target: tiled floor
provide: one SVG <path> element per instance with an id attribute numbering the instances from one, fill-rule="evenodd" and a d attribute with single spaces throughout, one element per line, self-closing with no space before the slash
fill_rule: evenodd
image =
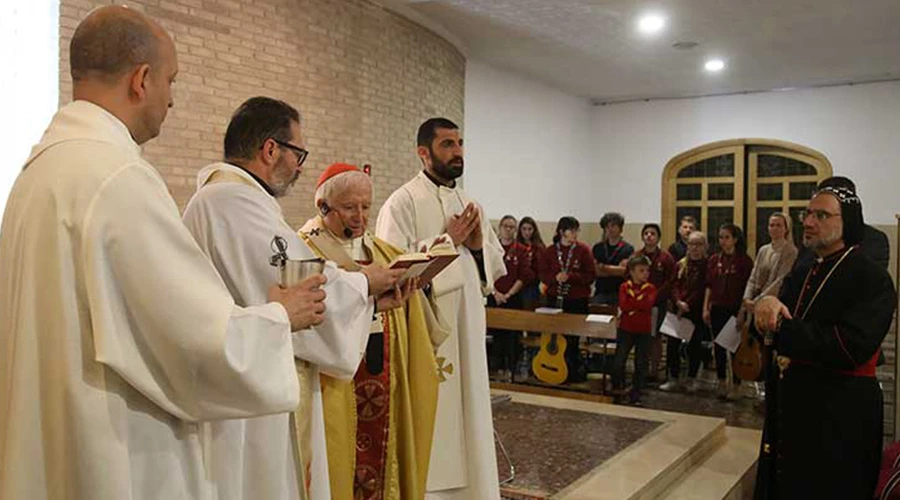
<path id="1" fill-rule="evenodd" d="M 642 402 L 644 408 L 705 416 L 724 418 L 727 426 L 755 429 L 762 429 L 763 423 L 763 415 L 761 402 L 754 397 L 755 391 L 749 385 L 744 385 L 742 391 L 747 395 L 738 401 L 731 402 L 718 399 L 715 394 L 715 375 L 713 370 L 702 370 L 700 374 L 701 384 L 700 390 L 693 394 L 688 394 L 683 391 L 673 392 L 664 392 L 657 389 L 659 383 L 650 383 L 644 392 Z M 571 387 L 576 392 L 584 394 L 588 392 L 588 383 L 580 383 Z M 543 387 L 551 387 L 536 381 L 532 376 L 527 383 L 539 385 Z M 568 390 L 569 386 L 559 386 L 554 389 Z"/>
<path id="2" fill-rule="evenodd" d="M 697 415 L 724 418 L 727 426 L 755 429 L 762 429 L 764 421 L 762 407 L 755 398 L 745 398 L 732 402 L 719 400 L 711 390 L 701 390 L 694 394 L 687 394 L 683 392 L 667 393 L 652 388 L 645 391 L 643 399 L 643 404 L 645 408 Z"/>

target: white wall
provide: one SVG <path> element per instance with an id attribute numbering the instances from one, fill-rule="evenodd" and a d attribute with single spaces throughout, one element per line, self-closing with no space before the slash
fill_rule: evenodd
<path id="1" fill-rule="evenodd" d="M 557 220 L 561 215 L 571 214 L 583 220 L 593 220 L 597 218 L 591 209 L 594 192 L 591 187 L 589 174 L 597 159 L 587 157 L 587 145 L 592 141 L 590 128 L 592 108 L 586 99 L 574 97 L 536 82 L 499 70 L 481 62 L 468 60 L 466 73 L 464 141 L 466 162 L 464 180 L 465 189 L 483 205 L 489 217 L 496 219 L 507 213 L 517 216 L 530 215 L 539 220 Z"/>
<path id="2" fill-rule="evenodd" d="M 0 105 L 4 111 L 4 118 L 0 123 L 0 151 L 5 152 L 0 164 L 0 217 L 3 212 L 9 191 L 33 145 L 37 143 L 58 106 L 58 66 L 59 1 L 55 0 L 31 0 L 27 2 L 15 1 L 0 2 L 0 59 L 3 63 L 3 68 L 0 72 Z"/>
<path id="3" fill-rule="evenodd" d="M 831 160 L 835 175 L 845 175 L 854 180 L 863 199 L 867 221 L 874 224 L 895 224 L 894 214 L 900 211 L 900 82 L 670 101 L 640 102 L 594 107 L 592 113 L 591 155 L 595 166 L 593 212 L 616 209 L 624 213 L 630 221 L 658 220 L 660 216 L 662 170 L 672 157 L 684 151 L 709 142 L 733 138 L 754 137 L 786 140 L 818 150 Z"/>

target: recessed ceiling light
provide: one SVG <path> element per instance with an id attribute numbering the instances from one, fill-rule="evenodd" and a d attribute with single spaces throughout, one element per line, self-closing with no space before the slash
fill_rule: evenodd
<path id="1" fill-rule="evenodd" d="M 720 59 L 711 59 L 707 60 L 704 66 L 705 69 L 710 72 L 718 72 L 724 69 L 725 65 L 724 61 Z"/>
<path id="2" fill-rule="evenodd" d="M 662 30 L 665 25 L 665 20 L 662 16 L 655 14 L 649 14 L 640 18 L 638 24 L 638 30 L 644 34 L 654 34 Z"/>

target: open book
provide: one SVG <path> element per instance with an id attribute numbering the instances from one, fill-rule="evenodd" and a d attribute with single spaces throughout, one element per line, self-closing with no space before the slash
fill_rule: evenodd
<path id="1" fill-rule="evenodd" d="M 390 263 L 389 268 L 394 269 L 407 269 L 407 272 L 399 279 L 402 286 L 410 278 L 417 277 L 421 284 L 428 283 L 459 256 L 452 244 L 447 244 L 439 243 L 434 245 L 426 252 L 404 254 L 397 257 Z"/>

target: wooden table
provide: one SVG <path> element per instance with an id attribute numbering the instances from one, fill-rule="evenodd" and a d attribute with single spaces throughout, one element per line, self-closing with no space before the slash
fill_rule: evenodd
<path id="1" fill-rule="evenodd" d="M 607 323 L 586 321 L 587 315 L 562 313 L 552 314 L 537 313 L 532 311 L 487 307 L 487 328 L 520 331 L 533 331 L 551 333 L 561 333 L 600 339 L 609 341 L 616 339 L 616 328 L 613 322 Z"/>
<path id="2" fill-rule="evenodd" d="M 508 330 L 515 332 L 529 331 L 536 332 L 565 334 L 599 339 L 602 344 L 602 353 L 607 353 L 607 342 L 616 340 L 616 327 L 614 321 L 607 323 L 591 321 L 586 321 L 587 315 L 562 313 L 553 314 L 539 313 L 533 311 L 486 307 L 487 327 L 491 329 Z M 605 371 L 602 376 L 602 392 L 605 392 L 607 377 Z"/>

